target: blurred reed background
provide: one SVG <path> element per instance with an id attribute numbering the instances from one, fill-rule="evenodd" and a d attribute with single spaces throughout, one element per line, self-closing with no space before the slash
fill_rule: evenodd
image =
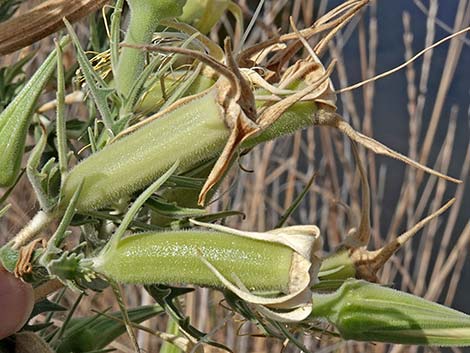
<path id="1" fill-rule="evenodd" d="M 383 158 L 361 150 L 362 159 L 367 167 L 371 190 L 372 240 L 369 249 L 378 248 L 402 233 L 455 195 L 457 201 L 446 215 L 432 222 L 391 259 L 380 274 L 380 281 L 470 313 L 470 304 L 466 298 L 470 289 L 470 274 L 467 256 L 470 234 L 470 195 L 467 187 L 470 163 L 469 131 L 470 41 L 467 36 L 458 37 L 431 51 L 399 73 L 338 96 L 339 112 L 358 130 L 413 158 L 438 170 L 464 180 L 463 184 L 456 186 L 423 174 L 396 161 Z M 313 177 L 314 181 L 297 209 L 288 219 L 287 224 L 318 224 L 326 241 L 325 253 L 339 244 L 353 224 L 358 224 L 360 213 L 360 184 L 349 141 L 335 131 L 324 128 L 311 128 L 256 148 L 239 160 L 244 169 L 234 168 L 224 181 L 217 196 L 210 206 L 214 211 L 229 208 L 243 211 L 246 217 L 229 219 L 229 226 L 260 231 L 273 228 Z M 335 88 L 345 87 L 397 66 L 420 50 L 448 34 L 470 25 L 470 0 L 393 1 L 375 0 L 341 32 L 332 41 L 328 52 L 322 59 L 324 64 L 334 57 L 339 61 L 333 79 Z M 205 289 L 200 289 L 188 296 L 184 304 L 193 324 L 238 352 L 297 352 L 298 348 L 273 339 L 260 338 L 258 329 L 225 309 L 220 293 Z M 246 42 L 251 44 L 288 30 L 290 15 L 299 29 L 309 24 L 341 1 L 311 0 L 239 0 L 247 23 L 256 19 Z M 411 352 L 440 350 L 341 341 L 333 338 L 329 340 L 318 333 L 303 337 L 306 347 L 315 352 Z M 34 212 L 36 204 L 24 177 L 17 192 L 10 197 L 13 208 L 0 221 L 1 244 L 24 224 Z M 79 312 L 83 314 L 116 306 L 114 297 L 109 290 L 101 294 L 91 294 L 80 302 Z M 125 299 L 130 307 L 153 302 L 145 291 L 129 286 L 126 290 Z M 225 17 L 210 35 L 217 40 L 234 32 L 233 18 Z M 158 339 L 139 331 L 138 339 L 142 348 L 149 352 L 158 352 L 160 345 Z M 54 45 L 50 37 L 35 44 L 37 58 L 27 70 L 31 70 Z M 32 48 L 0 58 L 0 66 L 8 65 Z M 126 336 L 112 345 L 119 351 L 132 352 Z M 82 21 L 75 26 L 85 41 L 89 37 L 87 21 Z M 165 329 L 165 320 L 156 319 L 145 324 L 152 328 Z M 78 294 L 67 292 L 62 300 L 72 304 Z M 84 112 L 78 107 L 72 107 L 68 115 L 78 117 Z M 23 2 L 20 12 L 36 2 Z M 455 347 L 454 352 L 465 352 Z"/>

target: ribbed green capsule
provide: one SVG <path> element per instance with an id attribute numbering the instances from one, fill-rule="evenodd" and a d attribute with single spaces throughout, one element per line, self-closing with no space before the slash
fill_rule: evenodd
<path id="1" fill-rule="evenodd" d="M 217 155 L 222 149 L 229 135 L 229 130 L 224 124 L 220 109 L 216 101 L 215 91 L 210 90 L 202 94 L 179 101 L 178 105 L 158 118 L 130 134 L 108 145 L 103 149 L 83 161 L 71 170 L 64 182 L 61 207 L 67 205 L 74 192 L 83 179 L 84 184 L 77 206 L 79 211 L 101 208 L 144 187 L 159 177 L 165 172 L 179 159 L 180 163 L 179 170 L 187 170 L 192 166 Z"/>
<path id="2" fill-rule="evenodd" d="M 221 153 L 231 132 L 224 122 L 223 110 L 217 99 L 217 88 L 213 87 L 197 95 L 181 99 L 176 103 L 158 115 L 159 117 L 112 143 L 75 166 L 66 177 L 63 187 L 60 208 L 65 209 L 78 185 L 83 181 L 83 187 L 77 206 L 78 211 L 102 208 L 148 185 L 166 172 L 176 161 L 180 161 L 178 171 L 183 172 L 188 170 L 204 161 L 217 156 Z M 257 144 L 311 125 L 316 106 L 313 102 L 299 102 L 290 108 L 271 126 L 260 134 L 245 141 L 241 148 L 249 148 Z"/>
<path id="3" fill-rule="evenodd" d="M 27 132 L 33 115 L 37 100 L 42 91 L 55 69 L 56 57 L 55 49 L 46 59 L 16 97 L 3 111 L 0 115 L 0 186 L 5 187 L 11 186 L 15 181 L 18 175 L 24 151 Z M 60 44 L 64 44 L 65 40 Z"/>
<path id="4" fill-rule="evenodd" d="M 470 346 L 470 316 L 452 309 L 410 294 L 364 281 L 356 280 L 348 280 L 336 292 L 329 294 L 314 294 L 312 299 L 313 307 L 311 318 L 324 317 L 334 324 L 344 339 L 373 342 L 382 342 L 402 344 L 446 346 Z"/>
<path id="5" fill-rule="evenodd" d="M 144 233 L 130 236 L 120 241 L 115 248 L 111 248 L 93 260 L 93 269 L 116 281 L 123 283 L 154 284 L 191 284 L 212 287 L 223 287 L 221 282 L 202 260 L 203 258 L 210 263 L 227 278 L 234 282 L 238 279 L 250 290 L 263 290 L 287 292 L 289 284 L 292 261 L 294 251 L 286 246 L 276 243 L 247 238 L 221 232 L 211 231 L 176 231 L 156 233 Z"/>

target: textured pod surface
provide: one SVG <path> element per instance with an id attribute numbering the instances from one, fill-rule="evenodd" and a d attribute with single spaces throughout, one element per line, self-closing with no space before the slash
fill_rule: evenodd
<path id="1" fill-rule="evenodd" d="M 196 164 L 217 155 L 223 147 L 229 135 L 229 130 L 224 124 L 220 108 L 216 101 L 215 90 L 209 90 L 200 95 L 184 101 L 175 108 L 153 121 L 147 124 L 128 135 L 107 146 L 102 150 L 90 156 L 71 170 L 64 183 L 62 206 L 66 206 L 74 192 L 83 179 L 83 187 L 77 207 L 78 211 L 101 208 L 122 197 L 128 195 L 149 184 L 165 172 L 179 159 L 180 163 L 179 170 L 183 171 Z"/>
<path id="2" fill-rule="evenodd" d="M 188 170 L 201 162 L 220 155 L 229 137 L 230 130 L 224 123 L 223 111 L 217 100 L 217 86 L 197 95 L 181 99 L 177 103 L 161 113 L 160 117 L 111 144 L 78 164 L 69 174 L 65 180 L 61 207 L 66 207 L 74 191 L 83 179 L 84 183 L 77 207 L 79 211 L 101 208 L 146 186 L 165 172 L 179 159 L 179 172 Z M 312 117 L 318 109 L 314 102 L 298 102 L 291 107 L 270 127 L 259 134 L 249 138 L 242 144 L 241 148 L 250 148 L 258 144 L 312 125 Z"/>
<path id="3" fill-rule="evenodd" d="M 221 287 L 221 283 L 201 259 L 201 256 L 208 261 L 227 278 L 235 281 L 234 275 L 247 287 L 251 290 L 277 290 L 286 291 L 289 283 L 289 277 L 292 261 L 293 250 L 280 244 L 245 238 L 220 232 L 198 231 L 191 230 L 157 233 L 144 233 L 131 236 L 120 241 L 117 247 L 103 254 L 94 260 L 95 270 L 119 282 L 147 284 L 157 283 L 162 284 L 182 284 L 187 283 L 204 286 Z"/>

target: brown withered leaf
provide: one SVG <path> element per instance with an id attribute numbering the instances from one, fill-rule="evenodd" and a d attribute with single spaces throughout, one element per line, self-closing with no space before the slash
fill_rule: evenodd
<path id="1" fill-rule="evenodd" d="M 109 0 L 47 0 L 36 6 L 25 13 L 8 20 L 4 22 L 0 23 L 0 55 L 8 54 L 32 44 L 37 41 L 59 30 L 64 27 L 63 18 L 67 18 L 70 22 L 74 22 L 101 8 Z"/>

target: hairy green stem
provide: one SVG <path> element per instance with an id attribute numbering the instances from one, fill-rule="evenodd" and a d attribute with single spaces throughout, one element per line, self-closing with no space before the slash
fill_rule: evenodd
<path id="1" fill-rule="evenodd" d="M 124 42 L 128 44 L 136 45 L 150 44 L 154 31 L 162 19 L 176 17 L 182 13 L 182 9 L 186 0 L 127 0 L 131 11 L 130 19 Z M 144 68 L 145 54 L 142 50 L 125 47 L 122 47 L 117 69 L 115 74 L 116 84 L 118 92 L 124 97 L 128 97 L 134 83 Z"/>
<path id="2" fill-rule="evenodd" d="M 28 243 L 37 234 L 43 230 L 54 220 L 56 215 L 52 213 L 47 213 L 43 211 L 39 211 L 30 221 L 15 237 L 9 244 L 13 249 L 17 250 L 22 246 Z"/>

